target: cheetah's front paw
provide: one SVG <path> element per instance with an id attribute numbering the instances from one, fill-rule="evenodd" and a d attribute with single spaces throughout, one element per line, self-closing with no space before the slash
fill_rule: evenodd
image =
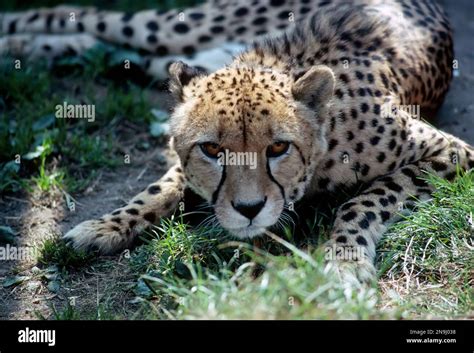
<path id="1" fill-rule="evenodd" d="M 131 243 L 132 237 L 127 237 L 123 235 L 117 227 L 111 226 L 106 222 L 98 220 L 89 220 L 81 223 L 65 234 L 63 238 L 67 243 L 75 249 L 87 251 L 96 250 L 102 254 L 111 254 L 127 247 Z"/>
<path id="2" fill-rule="evenodd" d="M 367 249 L 354 244 L 352 245 L 338 242 L 334 239 L 331 239 L 326 242 L 324 247 L 327 263 L 327 271 L 334 273 L 344 283 L 349 283 L 358 286 L 368 284 L 372 284 L 376 277 L 376 270 L 374 265 L 367 253 Z"/>
<path id="3" fill-rule="evenodd" d="M 338 260 L 334 261 L 330 261 L 327 265 L 327 270 L 334 272 L 343 283 L 348 283 L 358 287 L 362 285 L 367 285 L 371 284 L 375 281 L 376 277 L 376 270 L 374 265 L 367 259 L 356 261 L 342 261 Z"/>

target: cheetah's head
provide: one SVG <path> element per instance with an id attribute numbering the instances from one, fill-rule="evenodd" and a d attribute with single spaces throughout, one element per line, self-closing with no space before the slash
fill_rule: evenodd
<path id="1" fill-rule="evenodd" d="M 277 224 L 285 208 L 302 197 L 322 156 L 328 150 L 325 137 L 326 111 L 334 90 L 334 75 L 327 66 L 315 66 L 297 75 L 262 68 L 248 67 L 227 67 L 209 75 L 181 63 L 175 63 L 170 66 L 170 88 L 178 103 L 171 117 L 172 146 L 179 155 L 189 186 L 212 205 L 220 225 L 239 238 L 252 237 L 263 233 L 267 227 Z"/>

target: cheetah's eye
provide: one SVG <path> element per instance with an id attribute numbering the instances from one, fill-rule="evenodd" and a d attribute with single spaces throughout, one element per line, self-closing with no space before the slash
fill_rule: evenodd
<path id="1" fill-rule="evenodd" d="M 288 151 L 290 144 L 289 142 L 283 141 L 278 141 L 267 147 L 267 157 L 277 157 L 282 155 Z"/>
<path id="2" fill-rule="evenodd" d="M 206 143 L 201 143 L 200 146 L 201 149 L 205 155 L 211 158 L 216 158 L 218 157 L 218 153 L 221 151 L 221 147 L 218 144 L 210 142 L 204 142 Z"/>

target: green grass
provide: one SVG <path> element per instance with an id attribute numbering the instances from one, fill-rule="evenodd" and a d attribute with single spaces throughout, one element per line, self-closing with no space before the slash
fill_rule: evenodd
<path id="1" fill-rule="evenodd" d="M 79 64 L 71 68 L 68 57 L 49 70 L 45 62 L 30 63 L 24 62 L 21 69 L 14 69 L 13 59 L 8 57 L 0 59 L 0 75 L 3 81 L 0 90 L 0 192 L 14 192 L 35 187 L 45 192 L 55 187 L 72 192 L 81 191 L 87 184 L 83 180 L 90 180 L 98 169 L 106 167 L 112 168 L 123 162 L 123 152 L 118 133 L 119 127 L 126 121 L 146 129 L 154 120 L 149 92 L 125 79 L 115 84 L 106 78 L 112 68 L 110 61 L 104 62 L 105 52 L 112 50 L 106 46 L 100 46 L 92 49 Z M 86 119 L 59 119 L 55 117 L 55 107 L 64 103 L 73 104 L 85 104 L 94 105 L 96 118 L 93 122 Z"/>
<path id="2" fill-rule="evenodd" d="M 102 305 L 98 304 L 95 311 L 91 312 L 84 313 L 79 310 L 73 305 L 67 301 L 64 307 L 58 308 L 54 305 L 51 306 L 52 313 L 52 317 L 48 318 L 37 311 L 36 316 L 39 320 L 48 320 L 48 319 L 64 321 L 65 320 L 113 320 L 118 318 L 106 310 Z"/>
<path id="3" fill-rule="evenodd" d="M 397 299 L 398 304 L 408 306 L 412 312 L 444 316 L 452 316 L 461 315 L 474 310 L 474 225 L 471 220 L 474 215 L 474 171 L 459 176 L 454 183 L 435 177 L 427 178 L 437 189 L 432 200 L 419 203 L 416 212 L 408 216 L 401 222 L 394 225 L 384 239 L 380 247 L 380 263 L 383 277 L 398 281 L 396 286 L 400 286 L 402 293 Z"/>
<path id="4" fill-rule="evenodd" d="M 96 257 L 92 254 L 81 251 L 77 251 L 67 245 L 61 240 L 57 238 L 45 239 L 39 250 L 38 263 L 49 266 L 54 265 L 63 270 L 73 269 L 82 267 L 91 263 Z"/>
<path id="5" fill-rule="evenodd" d="M 136 293 L 144 302 L 142 311 L 149 318 L 198 319 L 356 319 L 432 317 L 462 317 L 473 312 L 473 289 L 474 257 L 472 249 L 474 231 L 467 218 L 474 209 L 474 172 L 462 175 L 453 183 L 433 177 L 428 178 L 438 189 L 432 202 L 419 203 L 416 211 L 392 227 L 379 248 L 380 288 L 355 288 L 343 283 L 326 269 L 323 255 L 320 250 L 302 250 L 284 244 L 275 252 L 268 243 L 263 249 L 256 249 L 247 243 L 237 243 L 225 238 L 215 229 L 192 229 L 177 218 L 166 220 L 155 230 L 153 239 L 133 253 L 131 264 L 134 271 L 144 273 L 137 282 Z"/>
<path id="6" fill-rule="evenodd" d="M 358 319 L 383 318 L 386 314 L 375 311 L 378 296 L 373 288 L 352 288 L 347 284 L 342 284 L 334 275 L 326 272 L 324 264 L 324 254 L 317 250 L 306 252 L 293 247 L 286 248 L 283 241 L 278 250 L 271 243 L 262 249 L 256 249 L 248 243 L 240 243 L 222 237 L 217 229 L 191 229 L 177 218 L 162 222 L 161 227 L 156 229 L 156 237 L 134 254 L 131 262 L 134 270 L 141 269 L 135 264 L 140 263 L 150 264 L 138 281 L 136 291 L 145 301 L 143 312 L 147 313 L 147 318 L 200 319 L 322 319 L 347 318 Z M 272 253 L 268 252 L 269 247 L 273 249 Z"/>

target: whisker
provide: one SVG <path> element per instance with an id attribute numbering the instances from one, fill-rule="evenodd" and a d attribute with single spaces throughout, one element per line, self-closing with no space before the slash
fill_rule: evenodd
<path id="1" fill-rule="evenodd" d="M 291 212 L 293 214 L 299 219 L 299 215 L 298 214 L 294 209 L 290 209 L 289 205 L 288 204 L 284 204 L 283 209 L 284 207 L 284 211 L 287 211 L 289 213 Z"/>
<path id="2" fill-rule="evenodd" d="M 208 209 L 212 210 L 213 208 L 213 206 L 206 201 L 203 201 L 203 202 L 197 205 L 196 208 L 196 209 L 201 210 Z"/>
<path id="3" fill-rule="evenodd" d="M 295 226 L 295 222 L 294 220 L 289 214 L 284 211 L 283 211 L 280 217 L 286 221 L 287 225 L 291 225 Z"/>
<path id="4" fill-rule="evenodd" d="M 202 227 L 204 228 L 210 226 L 213 222 L 214 218 L 216 217 L 215 214 L 210 214 L 202 221 L 198 224 L 198 227 Z"/>

